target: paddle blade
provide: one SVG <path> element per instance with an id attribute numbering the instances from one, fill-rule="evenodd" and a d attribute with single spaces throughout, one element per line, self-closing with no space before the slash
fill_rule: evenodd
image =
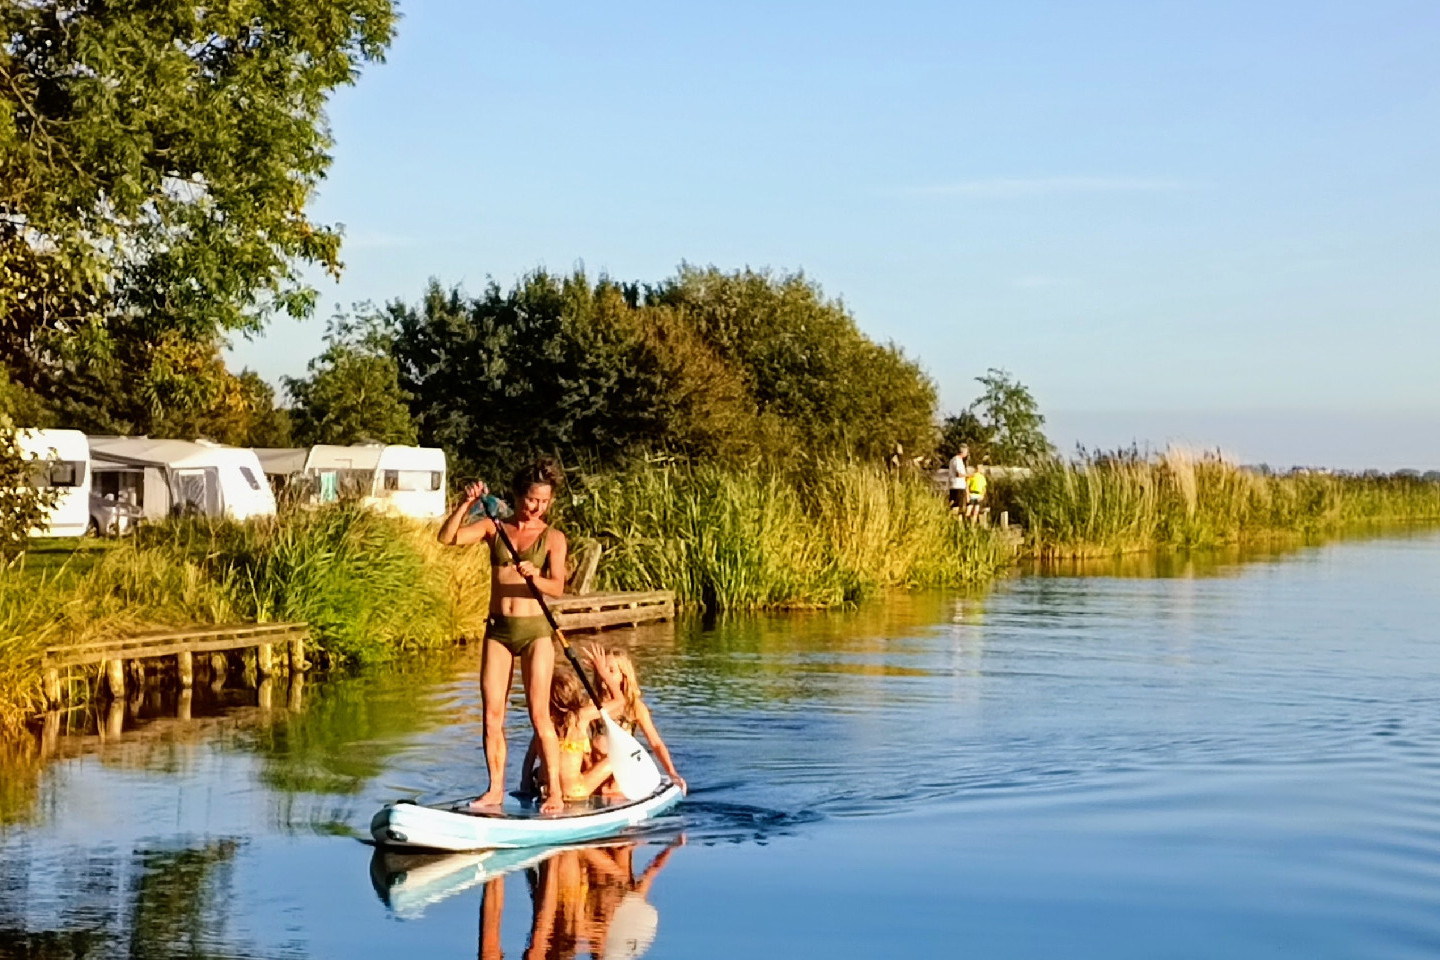
<path id="1" fill-rule="evenodd" d="M 662 776 L 654 761 L 636 738 L 613 721 L 603 710 L 600 715 L 605 726 L 613 777 L 619 790 L 627 800 L 640 800 L 653 794 L 659 786 Z"/>

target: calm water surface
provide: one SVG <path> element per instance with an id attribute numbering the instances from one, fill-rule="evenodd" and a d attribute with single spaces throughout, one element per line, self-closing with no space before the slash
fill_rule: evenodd
<path id="1" fill-rule="evenodd" d="M 99 718 L 105 735 L 77 730 L 50 741 L 51 763 L 13 749 L 0 767 L 0 955 L 32 957 L 494 957 L 503 955 L 702 957 L 771 956 L 1420 957 L 1440 952 L 1440 535 L 1331 544 L 1247 562 L 1172 562 L 1018 577 L 980 595 L 922 594 L 887 598 L 855 612 L 752 619 L 614 635 L 634 650 L 659 724 L 694 790 L 676 813 L 619 846 L 563 852 L 536 863 L 471 858 L 386 860 L 358 840 L 379 804 L 400 797 L 439 799 L 476 792 L 482 764 L 474 650 L 388 672 L 273 691 L 264 710 L 251 690 L 195 698 L 190 722 L 173 721 L 174 697 Z M 524 717 L 512 711 L 512 759 Z"/>

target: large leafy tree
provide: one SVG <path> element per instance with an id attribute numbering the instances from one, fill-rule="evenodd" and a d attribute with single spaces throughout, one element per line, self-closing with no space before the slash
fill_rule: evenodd
<path id="1" fill-rule="evenodd" d="M 338 271 L 339 233 L 310 221 L 305 204 L 330 163 L 323 107 L 331 90 L 354 81 L 363 62 L 380 58 L 396 22 L 391 0 L 224 0 L 218 3 L 154 0 L 105 3 L 11 0 L 0 4 L 0 355 L 20 385 L 65 410 L 68 425 L 102 428 L 110 414 L 94 382 L 105 369 L 134 392 L 184 400 L 187 356 L 212 350 L 225 332 L 258 329 L 271 311 L 303 316 L 313 303 L 299 272 L 307 263 Z"/>
<path id="2" fill-rule="evenodd" d="M 692 442 L 708 448 L 711 419 L 725 424 L 745 402 L 739 383 L 669 314 L 642 316 L 636 306 L 638 291 L 603 280 L 593 286 L 581 272 L 561 278 L 542 271 L 527 276 L 506 292 L 493 282 L 477 298 L 433 284 L 417 308 L 396 302 L 388 307 L 404 389 L 411 394 L 424 441 L 446 447 L 456 459 L 457 471 L 495 473 L 542 451 L 606 464 L 639 449 L 686 449 Z"/>
<path id="3" fill-rule="evenodd" d="M 886 456 L 897 441 L 920 448 L 930 441 L 935 402 L 933 384 L 897 347 L 877 345 L 860 333 L 851 315 L 802 278 L 684 268 L 675 279 L 650 287 L 536 272 L 505 291 L 493 283 L 477 298 L 433 284 L 417 307 L 395 302 L 387 308 L 404 390 L 411 395 L 422 439 L 450 450 L 460 472 L 492 472 L 541 451 L 603 464 L 650 451 L 743 463 L 764 456 L 791 460 L 804 453 Z"/>
<path id="4" fill-rule="evenodd" d="M 893 344 L 878 344 L 864 335 L 843 303 L 826 298 L 820 288 L 800 274 L 778 275 L 749 269 L 729 273 L 713 268 L 682 267 L 677 276 L 649 290 L 649 302 L 679 311 L 702 340 L 740 373 L 761 414 L 782 422 L 794 445 L 821 454 L 847 453 L 876 458 L 889 456 L 897 443 L 916 451 L 932 448 L 937 390 L 921 368 Z"/>
<path id="5" fill-rule="evenodd" d="M 351 444 L 368 442 L 414 444 L 417 432 L 407 404 L 411 397 L 399 386 L 399 368 L 393 353 L 393 340 L 372 315 L 355 318 L 340 317 L 331 322 L 326 349 L 309 364 L 307 378 L 285 378 L 285 387 L 294 406 L 288 411 L 293 441 L 302 444 Z"/>

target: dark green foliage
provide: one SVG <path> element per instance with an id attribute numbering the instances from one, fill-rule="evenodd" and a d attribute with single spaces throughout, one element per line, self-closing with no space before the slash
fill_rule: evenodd
<path id="1" fill-rule="evenodd" d="M 215 349 L 223 332 L 259 328 L 268 310 L 305 316 L 313 297 L 300 278 L 307 263 L 338 271 L 339 234 L 309 221 L 306 203 L 330 163 L 323 105 L 333 88 L 353 82 L 363 62 L 380 58 L 396 22 L 391 0 L 236 0 L 218 5 L 172 0 L 143 3 L 63 4 L 52 0 L 0 3 L 0 235 L 0 354 L 20 383 L 53 404 L 69 406 L 66 425 L 156 430 L 148 413 L 187 398 L 194 349 Z"/>
<path id="2" fill-rule="evenodd" d="M 967 409 L 955 415 L 947 416 L 941 424 L 938 452 L 943 460 L 955 455 L 961 446 L 969 447 L 970 461 L 977 464 L 991 461 L 990 452 L 995 432 L 994 428 L 982 422 L 973 410 Z"/>
<path id="3" fill-rule="evenodd" d="M 890 455 L 897 442 L 914 451 L 931 447 L 936 388 L 918 365 L 893 344 L 878 345 L 863 334 L 842 302 L 826 299 L 818 286 L 801 275 L 744 270 L 733 273 L 683 266 L 676 277 L 650 291 L 650 302 L 678 310 L 703 341 L 740 373 L 761 415 L 773 415 L 799 449 L 824 455 L 843 453 L 878 459 Z"/>
<path id="4" fill-rule="evenodd" d="M 851 454 L 879 459 L 898 442 L 919 449 L 930 443 L 935 389 L 917 365 L 892 346 L 878 346 L 864 337 L 846 311 L 801 277 L 686 268 L 675 278 L 645 292 L 604 279 L 592 285 L 581 272 L 562 278 L 537 271 L 505 293 L 493 282 L 478 298 L 432 285 L 418 307 L 392 302 L 387 311 L 401 367 L 401 386 L 411 397 L 422 440 L 448 449 L 456 473 L 495 472 L 542 452 L 599 465 L 615 465 L 639 454 L 660 453 L 735 463 Z"/>
<path id="5" fill-rule="evenodd" d="M 338 318 L 331 323 L 326 351 L 308 364 L 308 378 L 284 378 L 285 387 L 294 405 L 288 416 L 294 441 L 300 445 L 327 444 L 382 443 L 415 444 L 416 430 L 407 402 L 412 398 L 400 387 L 393 338 L 378 326 L 377 318 L 368 317 L 357 320 Z"/>

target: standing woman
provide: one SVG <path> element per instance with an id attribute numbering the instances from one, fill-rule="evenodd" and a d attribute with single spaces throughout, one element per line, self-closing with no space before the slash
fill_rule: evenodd
<path id="1" fill-rule="evenodd" d="M 561 812 L 564 802 L 559 776 L 559 744 L 548 707 L 555 660 L 548 622 L 525 584 L 529 577 L 546 597 L 560 597 L 565 587 L 567 542 L 563 534 L 547 525 L 545 517 L 563 477 L 558 461 L 545 457 L 518 472 L 511 483 L 516 511 L 510 520 L 465 522 L 475 503 L 488 491 L 480 481 L 466 486 L 464 497 L 443 523 L 437 538 L 444 545 L 463 545 L 489 541 L 492 567 L 489 613 L 483 645 L 481 675 L 485 753 L 490 787 L 471 806 L 496 807 L 503 801 L 507 743 L 504 725 L 515 660 L 519 659 L 529 715 L 540 747 L 547 792 L 540 809 L 543 814 Z M 496 534 L 496 522 L 501 523 L 521 558 L 517 565 Z"/>

